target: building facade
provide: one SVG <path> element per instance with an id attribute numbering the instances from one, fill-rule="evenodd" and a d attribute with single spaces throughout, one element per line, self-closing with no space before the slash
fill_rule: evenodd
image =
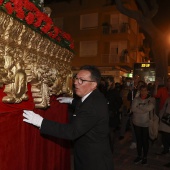
<path id="1" fill-rule="evenodd" d="M 120 76 L 125 76 L 133 70 L 133 64 L 136 62 L 142 62 L 145 55 L 141 49 L 143 45 L 144 35 L 139 32 L 139 27 L 136 21 L 122 14 L 117 10 L 115 5 L 112 1 L 104 0 L 81 0 L 81 4 L 79 0 L 73 0 L 69 3 L 64 2 L 56 3 L 54 2 L 49 5 L 52 10 L 52 17 L 56 25 L 65 31 L 71 34 L 74 40 L 75 46 L 75 56 L 72 62 L 72 68 L 73 72 L 77 71 L 81 65 L 88 64 L 95 65 L 99 67 L 103 75 L 111 74 L 116 77 L 117 82 Z M 125 0 L 124 2 L 127 7 L 131 9 L 137 9 L 133 0 Z"/>

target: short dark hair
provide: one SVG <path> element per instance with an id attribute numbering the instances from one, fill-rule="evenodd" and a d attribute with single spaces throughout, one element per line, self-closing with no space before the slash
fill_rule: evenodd
<path id="1" fill-rule="evenodd" d="M 114 77 L 113 76 L 109 76 L 108 78 L 107 76 L 107 80 L 108 80 L 113 83 L 115 82 L 114 79 Z"/>
<path id="2" fill-rule="evenodd" d="M 91 74 L 91 79 L 96 82 L 98 83 L 96 84 L 99 84 L 101 80 L 101 75 L 100 71 L 97 67 L 90 65 L 85 65 L 81 67 L 80 70 L 86 70 L 90 72 Z"/>
<path id="3" fill-rule="evenodd" d="M 131 81 L 133 79 L 129 77 L 127 77 L 126 76 L 125 81 Z"/>
<path id="4" fill-rule="evenodd" d="M 140 86 L 140 90 L 143 89 L 147 89 L 149 91 L 148 85 L 146 84 L 144 84 Z"/>

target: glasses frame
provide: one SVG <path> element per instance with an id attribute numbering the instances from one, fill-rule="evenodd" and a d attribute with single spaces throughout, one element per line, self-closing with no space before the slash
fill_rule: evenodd
<path id="1" fill-rule="evenodd" d="M 84 83 L 85 82 L 96 82 L 92 80 L 85 80 L 81 78 L 76 77 L 75 76 L 73 80 L 75 81 L 79 81 L 78 82 L 80 85 Z"/>

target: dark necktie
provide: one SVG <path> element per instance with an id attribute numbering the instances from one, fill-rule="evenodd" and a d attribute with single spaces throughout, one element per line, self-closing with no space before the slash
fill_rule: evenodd
<path id="1" fill-rule="evenodd" d="M 76 104 L 75 113 L 74 111 L 74 115 L 75 117 L 77 113 L 80 107 L 80 106 L 82 103 L 81 99 L 79 99 Z"/>

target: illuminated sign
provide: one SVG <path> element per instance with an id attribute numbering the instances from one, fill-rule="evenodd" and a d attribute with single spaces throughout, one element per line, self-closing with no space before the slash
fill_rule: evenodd
<path id="1" fill-rule="evenodd" d="M 150 64 L 141 64 L 141 67 L 150 67 Z"/>
<path id="2" fill-rule="evenodd" d="M 152 63 L 134 63 L 134 69 L 155 69 L 155 63 L 151 62 Z"/>

